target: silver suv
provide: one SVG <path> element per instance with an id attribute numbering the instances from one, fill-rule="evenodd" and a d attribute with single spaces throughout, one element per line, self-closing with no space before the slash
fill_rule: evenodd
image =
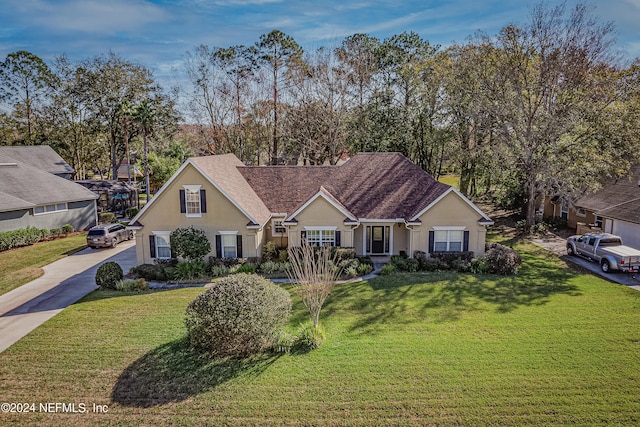
<path id="1" fill-rule="evenodd" d="M 115 248 L 118 243 L 125 240 L 129 240 L 133 238 L 133 231 L 126 229 L 122 224 L 101 224 L 90 229 L 87 235 L 87 244 L 90 248 L 107 247 L 113 247 Z"/>

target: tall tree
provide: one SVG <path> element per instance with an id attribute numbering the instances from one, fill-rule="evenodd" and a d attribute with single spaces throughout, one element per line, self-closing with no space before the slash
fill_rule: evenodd
<path id="1" fill-rule="evenodd" d="M 138 125 L 142 134 L 143 140 L 143 152 L 144 176 L 145 182 L 146 200 L 150 200 L 149 164 L 148 159 L 148 144 L 147 140 L 148 136 L 152 135 L 154 131 L 154 126 L 156 122 L 156 116 L 154 111 L 149 102 L 145 100 L 140 103 L 135 109 L 134 114 L 135 121 Z"/>
<path id="2" fill-rule="evenodd" d="M 20 135 L 16 142 L 27 145 L 36 144 L 35 128 L 38 110 L 46 100 L 52 89 L 57 83 L 57 78 L 46 63 L 37 56 L 29 52 L 21 50 L 7 55 L 4 61 L 0 63 L 0 101 L 13 109 L 13 117 Z"/>
<path id="3" fill-rule="evenodd" d="M 534 8 L 530 23 L 521 29 L 512 25 L 504 28 L 496 40 L 496 72 L 490 80 L 483 82 L 487 90 L 491 113 L 497 121 L 497 135 L 510 153 L 509 169 L 517 170 L 522 179 L 523 210 L 528 225 L 535 224 L 536 197 L 549 189 L 547 180 L 558 175 L 566 161 L 580 156 L 582 151 L 591 146 L 590 155 L 597 157 L 604 155 L 595 144 L 565 144 L 567 136 L 581 133 L 580 129 L 588 123 L 583 113 L 588 110 L 594 116 L 589 121 L 594 122 L 595 117 L 605 112 L 616 99 L 606 95 L 615 93 L 604 88 L 615 84 L 614 74 L 602 74 L 597 71 L 610 64 L 612 25 L 607 23 L 601 24 L 591 18 L 589 7 L 578 3 L 567 18 L 564 5 L 549 8 L 543 4 Z M 607 163 L 618 163 L 613 158 L 611 162 L 592 162 L 601 174 L 607 171 Z M 596 74 L 598 86 L 593 85 Z"/>
<path id="4" fill-rule="evenodd" d="M 131 103 L 138 103 L 144 100 L 152 98 L 161 91 L 160 87 L 155 83 L 151 72 L 146 67 L 126 60 L 111 52 L 107 55 L 97 57 L 82 62 L 78 68 L 77 72 L 84 103 L 90 107 L 93 117 L 100 123 L 102 128 L 108 137 L 111 160 L 111 178 L 116 179 L 118 167 L 125 154 L 124 140 L 122 136 L 122 123 L 120 119 L 121 107 L 125 101 Z"/>
<path id="5" fill-rule="evenodd" d="M 297 44 L 293 38 L 278 30 L 274 30 L 267 34 L 261 36 L 259 41 L 256 45 L 258 52 L 258 59 L 261 65 L 269 75 L 269 83 L 271 88 L 272 118 L 272 137 L 271 164 L 278 164 L 280 154 L 278 146 L 279 140 L 279 97 L 281 91 L 288 81 L 287 70 L 290 65 L 295 62 L 300 61 L 304 50 Z"/>

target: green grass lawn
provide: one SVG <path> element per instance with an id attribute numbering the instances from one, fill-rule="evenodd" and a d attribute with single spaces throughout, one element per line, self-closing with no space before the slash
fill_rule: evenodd
<path id="1" fill-rule="evenodd" d="M 525 262 L 517 277 L 479 276 L 450 273 L 392 275 L 365 282 L 337 285 L 323 312 L 321 320 L 330 337 L 320 349 L 304 354 L 256 357 L 249 360 L 207 360 L 184 346 L 184 308 L 202 289 L 184 289 L 137 294 L 94 291 L 0 355 L 0 396 L 7 402 L 62 402 L 88 405 L 89 414 L 0 414 L 0 424 L 61 425 L 335 425 L 354 426 L 391 425 L 640 425 L 640 292 L 569 269 L 560 259 L 532 246 L 519 245 Z M 291 329 L 309 318 L 300 302 L 296 300 Z M 108 413 L 92 413 L 93 404 L 108 405 Z"/>
<path id="2" fill-rule="evenodd" d="M 43 273 L 42 267 L 86 247 L 86 234 L 82 233 L 77 235 L 58 239 L 34 245 L 0 253 L 0 295 L 5 293 L 41 276 Z"/>
<path id="3" fill-rule="evenodd" d="M 459 175 L 443 175 L 439 177 L 438 181 L 439 181 L 443 183 L 454 187 L 459 189 L 460 177 Z"/>

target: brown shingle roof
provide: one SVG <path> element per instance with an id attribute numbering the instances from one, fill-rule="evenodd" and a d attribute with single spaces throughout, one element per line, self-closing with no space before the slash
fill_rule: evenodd
<path id="1" fill-rule="evenodd" d="M 593 193 L 583 197 L 576 202 L 575 206 L 596 212 L 599 215 L 640 224 L 640 165 L 635 165 L 631 167 L 629 176 L 615 180 L 611 180 L 604 184 L 602 189 Z"/>
<path id="2" fill-rule="evenodd" d="M 354 156 L 341 166 L 307 166 L 239 167 L 238 169 L 258 196 L 263 200 L 271 212 L 290 214 L 318 192 L 322 186 L 349 211 L 359 218 L 378 219 L 392 219 L 403 218 L 408 220 L 430 204 L 451 187 L 437 181 L 400 153 L 361 153 Z"/>
<path id="3" fill-rule="evenodd" d="M 272 213 L 270 211 L 239 171 L 243 164 L 234 154 L 225 154 L 212 156 L 196 157 L 191 158 L 190 161 L 206 175 L 239 207 L 246 212 L 255 223 L 259 225 L 266 223 Z"/>

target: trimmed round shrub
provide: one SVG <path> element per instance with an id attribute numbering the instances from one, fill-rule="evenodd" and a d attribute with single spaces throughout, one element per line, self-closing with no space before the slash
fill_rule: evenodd
<path id="1" fill-rule="evenodd" d="M 74 227 L 70 224 L 66 224 L 61 227 L 61 229 L 62 233 L 67 234 L 74 232 Z"/>
<path id="2" fill-rule="evenodd" d="M 123 279 L 123 271 L 119 264 L 115 262 L 106 262 L 99 267 L 96 273 L 95 280 L 97 285 L 102 289 L 111 289 L 115 290 L 117 283 Z"/>
<path id="3" fill-rule="evenodd" d="M 288 320 L 291 310 L 291 300 L 288 292 L 267 280 L 254 274 L 236 274 L 219 280 L 210 288 L 194 299 L 187 307 L 185 323 L 188 333 L 188 342 L 195 348 L 216 357 L 243 357 L 272 348 L 278 338 L 280 329 Z"/>

